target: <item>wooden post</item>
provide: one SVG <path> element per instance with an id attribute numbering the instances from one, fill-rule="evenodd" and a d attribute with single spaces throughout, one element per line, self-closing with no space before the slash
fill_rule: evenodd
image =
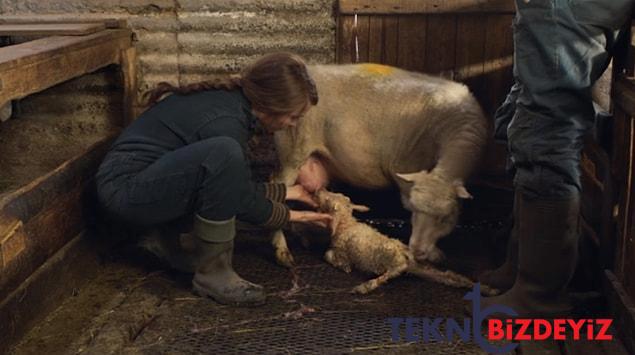
<path id="1" fill-rule="evenodd" d="M 122 126 L 124 127 L 131 123 L 137 116 L 137 92 L 138 88 L 137 83 L 136 61 L 137 61 L 136 49 L 132 46 L 121 51 L 120 65 L 123 76 L 123 115 Z"/>

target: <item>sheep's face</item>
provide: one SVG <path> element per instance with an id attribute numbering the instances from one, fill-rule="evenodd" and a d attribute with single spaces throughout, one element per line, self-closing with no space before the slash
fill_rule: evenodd
<path id="1" fill-rule="evenodd" d="M 397 174 L 400 178 L 412 185 L 406 195 L 402 195 L 403 206 L 411 211 L 412 232 L 409 243 L 409 247 L 418 260 L 437 262 L 443 258 L 443 254 L 436 246 L 437 241 L 451 232 L 457 223 L 459 208 L 458 198 L 467 198 L 471 197 L 462 185 L 446 181 L 441 177 L 424 171 L 411 174 Z"/>
<path id="2" fill-rule="evenodd" d="M 333 193 L 323 189 L 318 191 L 316 195 L 319 206 L 319 210 L 325 213 L 343 215 L 352 215 L 354 205 L 348 197 L 340 193 Z"/>

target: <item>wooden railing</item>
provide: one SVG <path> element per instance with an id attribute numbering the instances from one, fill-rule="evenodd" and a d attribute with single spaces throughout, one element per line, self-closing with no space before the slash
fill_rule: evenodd
<path id="1" fill-rule="evenodd" d="M 622 338 L 631 352 L 635 352 L 635 276 L 635 194 L 633 181 L 635 170 L 634 158 L 635 146 L 635 53 L 634 22 L 627 27 L 631 31 L 624 37 L 619 50 L 614 58 L 613 71 L 613 82 L 611 95 L 613 110 L 613 139 L 611 149 L 611 175 L 615 190 L 613 213 L 614 231 L 610 245 L 606 247 L 607 260 L 613 261 L 606 265 L 606 287 L 610 307 L 619 329 L 622 333 Z"/>

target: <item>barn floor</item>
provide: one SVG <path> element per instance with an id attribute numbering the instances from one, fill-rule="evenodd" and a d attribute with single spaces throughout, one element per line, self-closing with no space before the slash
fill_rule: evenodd
<path id="1" fill-rule="evenodd" d="M 171 271 L 129 242 L 120 244 L 105 255 L 99 271 L 94 277 L 26 336 L 14 350 L 14 354 L 72 354 L 76 353 L 103 354 L 111 353 L 186 354 L 204 353 L 219 354 L 377 353 L 484 354 L 474 342 L 392 342 L 390 326 L 385 319 L 391 317 L 452 317 L 462 322 L 465 289 L 455 289 L 421 280 L 409 275 L 394 280 L 369 295 L 351 295 L 348 290 L 369 277 L 358 273 L 348 275 L 331 267 L 321 259 L 325 245 L 319 244 L 304 249 L 295 237 L 288 238 L 298 266 L 292 271 L 276 265 L 267 237 L 259 232 L 241 231 L 236 242 L 235 268 L 244 277 L 265 286 L 268 292 L 267 305 L 255 308 L 238 308 L 223 306 L 191 294 L 189 284 L 191 275 Z M 471 276 L 492 265 L 495 254 L 488 246 L 511 209 L 510 193 L 481 189 L 473 192 L 476 198 L 465 204 L 461 222 L 454 233 L 443 241 L 441 246 L 448 256 L 445 266 Z M 371 204 L 384 218 L 370 218 L 369 222 L 388 234 L 405 239 L 409 233 L 407 225 L 400 220 L 403 211 L 395 210 L 391 212 Z M 613 350 L 604 353 L 625 353 L 616 340 L 609 347 Z M 566 345 L 556 344 L 551 350 L 573 353 Z M 586 310 L 596 317 L 604 311 L 600 306 Z M 526 353 L 534 353 L 535 345 L 523 344 Z M 363 196 L 352 194 L 354 201 L 363 202 Z"/>

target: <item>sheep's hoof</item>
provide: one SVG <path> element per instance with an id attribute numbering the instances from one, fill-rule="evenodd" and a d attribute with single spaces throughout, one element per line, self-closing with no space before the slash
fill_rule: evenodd
<path id="1" fill-rule="evenodd" d="M 351 293 L 356 294 L 366 294 L 370 292 L 371 290 L 364 284 L 360 284 L 352 289 L 351 292 Z"/>
<path id="2" fill-rule="evenodd" d="M 294 259 L 289 250 L 285 248 L 283 249 L 276 249 L 276 260 L 278 264 L 284 267 L 291 268 L 293 268 L 295 264 Z"/>
<path id="3" fill-rule="evenodd" d="M 445 254 L 440 249 L 435 246 L 433 246 L 424 251 L 416 254 L 416 260 L 421 263 L 429 262 L 434 264 L 438 264 L 445 260 Z"/>

